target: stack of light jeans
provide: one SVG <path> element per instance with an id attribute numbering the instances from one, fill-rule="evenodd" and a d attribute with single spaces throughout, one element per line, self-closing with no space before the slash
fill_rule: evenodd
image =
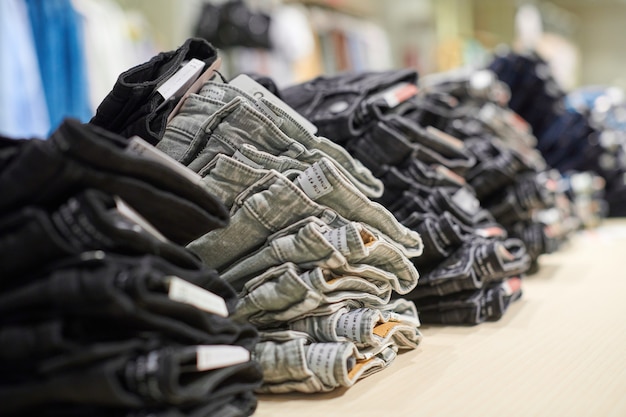
<path id="1" fill-rule="evenodd" d="M 422 254 L 423 246 L 420 234 L 401 225 L 388 210 L 369 199 L 382 196 L 383 183 L 344 149 L 326 138 L 317 136 L 283 103 L 263 97 L 258 98 L 234 85 L 215 79 L 204 84 L 198 93 L 189 95 L 176 115 L 168 125 L 157 147 L 202 176 L 204 184 L 230 208 L 231 219 L 228 227 L 207 233 L 187 246 L 209 266 L 216 269 L 240 294 L 234 318 L 257 325 L 262 338 L 255 351 L 255 357 L 263 366 L 264 382 L 259 392 L 320 392 L 353 385 L 358 379 L 383 369 L 393 361 L 399 349 L 414 349 L 421 339 L 415 304 L 403 299 L 391 300 L 392 292 L 405 295 L 417 286 L 418 272 L 410 259 Z"/>
<path id="2" fill-rule="evenodd" d="M 233 288 L 182 245 L 209 231 L 228 225 L 229 215 L 222 203 L 193 174 L 152 147 L 73 120 L 65 120 L 48 140 L 0 140 L 0 271 L 0 401 L 3 415 L 202 416 L 249 416 L 256 408 L 255 390 L 263 378 L 259 364 L 249 358 L 259 335 L 252 325 L 236 323 L 231 317 L 238 299 Z"/>
<path id="3" fill-rule="evenodd" d="M 281 90 L 280 95 L 284 100 L 316 125 L 322 134 L 340 143 L 382 180 L 385 186 L 384 194 L 377 200 L 385 206 L 406 226 L 420 233 L 424 242 L 424 254 L 413 260 L 421 274 L 418 286 L 405 297 L 415 301 L 422 323 L 474 324 L 500 318 L 511 302 L 521 295 L 521 277 L 529 267 L 530 261 L 525 245 L 520 239 L 509 237 L 507 231 L 488 210 L 483 207 L 468 176 L 480 161 L 468 141 L 460 140 L 418 116 L 431 114 L 427 105 L 447 98 L 435 95 L 425 97 L 417 88 L 417 73 L 407 70 L 355 74 L 347 73 L 332 76 L 324 76 Z M 458 116 L 451 110 L 446 120 L 453 122 Z"/>

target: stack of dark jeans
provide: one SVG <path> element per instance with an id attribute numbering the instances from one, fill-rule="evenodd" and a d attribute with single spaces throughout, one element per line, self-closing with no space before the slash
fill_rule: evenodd
<path id="1" fill-rule="evenodd" d="M 510 90 L 510 107 L 529 123 L 537 140 L 537 146 L 548 164 L 559 171 L 566 177 L 579 172 L 589 172 L 603 178 L 605 183 L 603 197 L 608 204 L 608 216 L 622 216 L 626 214 L 626 188 L 624 178 L 626 171 L 626 162 L 623 157 L 624 153 L 624 145 L 617 146 L 613 139 L 614 133 L 602 126 L 594 123 L 587 109 L 565 109 L 565 94 L 553 77 L 547 62 L 535 53 L 520 54 L 509 52 L 495 57 L 489 67 Z M 599 209 L 598 216 L 605 214 Z"/>
<path id="2" fill-rule="evenodd" d="M 466 178 L 473 187 L 481 203 L 510 234 L 523 240 L 533 263 L 533 271 L 536 267 L 539 255 L 555 251 L 572 231 L 579 227 L 580 221 L 574 210 L 571 199 L 567 197 L 563 186 L 566 182 L 559 172 L 549 168 L 539 151 L 535 147 L 537 140 L 531 133 L 529 125 L 507 107 L 508 89 L 490 70 L 454 73 L 446 77 L 441 75 L 424 83 L 425 94 L 418 99 L 411 117 L 421 123 L 431 123 L 463 140 L 478 163 L 467 173 Z"/>
<path id="3" fill-rule="evenodd" d="M 189 95 L 184 101 L 179 113 L 172 119 L 157 147 L 202 176 L 203 182 L 230 208 L 231 222 L 226 228 L 209 232 L 187 246 L 238 291 L 240 296 L 234 318 L 255 324 L 261 331 L 261 342 L 257 345 L 254 356 L 263 366 L 264 382 L 259 392 L 316 392 L 351 386 L 359 379 L 384 369 L 394 360 L 399 349 L 414 349 L 421 339 L 415 304 L 403 299 L 391 300 L 392 291 L 405 295 L 416 287 L 419 273 L 408 258 L 419 256 L 423 249 L 420 234 L 401 225 L 382 205 L 369 200 L 382 194 L 382 182 L 341 147 L 325 138 L 315 136 L 299 115 L 279 100 L 272 100 L 266 91 L 263 96 L 216 79 L 205 83 L 198 93 Z"/>
<path id="4" fill-rule="evenodd" d="M 417 91 L 417 73 L 404 70 L 321 77 L 280 91 L 282 98 L 316 125 L 322 134 L 341 144 L 384 182 L 386 191 L 379 199 L 404 225 L 420 233 L 424 242 L 424 254 L 413 260 L 421 275 L 417 287 L 406 297 L 416 302 L 422 323 L 474 324 L 500 318 L 511 302 L 521 295 L 520 279 L 531 263 L 522 240 L 506 236 L 507 232 L 487 209 L 482 207 L 470 178 L 481 162 L 470 141 L 464 142 L 442 131 L 443 124 L 435 124 L 437 113 L 429 123 L 419 116 L 430 114 L 428 107 L 452 98 L 433 94 L 425 97 Z M 445 121 L 452 122 L 458 117 L 451 108 Z M 484 182 L 490 173 L 484 173 Z"/>
<path id="5" fill-rule="evenodd" d="M 48 140 L 0 140 L 0 266 L 0 401 L 3 415 L 178 416 L 249 416 L 257 406 L 253 390 L 260 385 L 262 376 L 259 365 L 249 357 L 258 337 L 255 327 L 235 323 L 229 316 L 236 307 L 236 294 L 230 285 L 182 245 L 207 232 L 228 225 L 229 215 L 222 203 L 190 171 L 139 139 L 129 140 L 93 126 L 66 119 Z"/>

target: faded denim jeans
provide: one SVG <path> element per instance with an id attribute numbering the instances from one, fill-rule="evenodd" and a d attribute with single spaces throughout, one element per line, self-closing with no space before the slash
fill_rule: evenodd
<path id="1" fill-rule="evenodd" d="M 412 262 L 395 247 L 384 240 L 380 239 L 363 224 L 351 222 L 339 228 L 332 228 L 320 222 L 311 221 L 301 226 L 286 228 L 292 229 L 269 238 L 267 243 L 257 251 L 223 271 L 221 276 L 236 289 L 240 289 L 248 280 L 272 267 L 291 261 L 303 270 L 319 267 L 331 270 L 337 274 L 361 277 L 390 284 L 392 288 L 401 294 L 406 294 L 416 286 L 419 276 Z"/>
<path id="2" fill-rule="evenodd" d="M 262 274 L 247 281 L 240 293 L 236 309 L 232 316 L 233 320 L 250 322 L 259 328 L 268 328 L 316 314 L 321 310 L 325 311 L 328 305 L 335 305 L 348 300 L 356 301 L 360 306 L 373 308 L 385 306 L 390 301 L 392 289 L 389 282 L 366 279 L 362 277 L 338 274 L 328 269 L 317 267 L 307 271 L 302 270 L 292 263 L 286 263 L 270 268 Z"/>
<path id="3" fill-rule="evenodd" d="M 380 371 L 387 367 L 397 357 L 397 348 L 393 345 L 386 348 L 378 354 L 370 358 L 366 358 L 359 353 L 355 345 L 350 342 L 335 342 L 317 343 L 305 333 L 293 331 L 261 332 L 261 341 L 257 344 L 252 357 L 260 363 L 263 370 L 263 385 L 256 391 L 260 393 L 276 393 L 299 392 L 308 393 L 327 392 L 339 387 L 350 387 L 358 380 Z"/>

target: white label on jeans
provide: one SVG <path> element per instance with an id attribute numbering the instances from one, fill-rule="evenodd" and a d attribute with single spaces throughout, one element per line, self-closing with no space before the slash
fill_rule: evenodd
<path id="1" fill-rule="evenodd" d="M 241 346 L 221 345 L 202 345 L 196 347 L 197 351 L 196 363 L 198 371 L 203 371 L 221 368 L 247 362 L 250 360 L 250 352 Z"/>
<path id="2" fill-rule="evenodd" d="M 305 170 L 298 178 L 298 180 L 303 190 L 310 198 L 314 200 L 332 191 L 333 187 L 332 186 L 326 177 L 318 163 L 317 162 Z"/>
<path id="3" fill-rule="evenodd" d="M 480 207 L 480 203 L 477 198 L 473 195 L 465 188 L 461 188 L 453 194 L 451 198 L 461 209 L 470 214 L 476 213 Z"/>
<path id="4" fill-rule="evenodd" d="M 123 200 L 120 197 L 116 196 L 114 198 L 116 206 L 117 211 L 123 216 L 131 221 L 137 225 L 142 229 L 148 233 L 152 235 L 162 242 L 168 242 L 167 238 L 161 234 L 158 230 Z"/>
<path id="5" fill-rule="evenodd" d="M 230 81 L 229 84 L 234 86 L 242 90 L 258 100 L 262 98 L 270 102 L 284 111 L 309 132 L 313 135 L 317 132 L 317 127 L 268 90 L 245 74 L 241 74 Z"/>
<path id="6" fill-rule="evenodd" d="M 173 170 L 190 181 L 197 184 L 202 181 L 202 177 L 190 169 L 137 136 L 133 136 L 129 142 L 126 152 L 142 156 L 148 159 L 158 162 L 167 167 Z"/>
<path id="7" fill-rule="evenodd" d="M 375 102 L 379 97 L 383 99 L 389 108 L 394 108 L 403 102 L 416 95 L 419 91 L 417 86 L 413 84 L 406 82 L 402 82 L 387 89 L 373 96 L 370 100 Z"/>
<path id="8" fill-rule="evenodd" d="M 335 375 L 335 367 L 341 364 L 337 364 L 337 356 L 342 345 L 341 343 L 313 343 L 307 347 L 306 357 L 307 363 L 310 369 L 324 384 L 334 387 L 341 383 L 345 381 L 337 381 Z"/>
<path id="9" fill-rule="evenodd" d="M 195 58 L 193 58 L 175 73 L 156 90 L 166 101 L 173 97 L 181 97 L 199 76 L 204 67 L 204 62 Z"/>
<path id="10" fill-rule="evenodd" d="M 426 131 L 432 134 L 443 143 L 444 143 L 456 149 L 461 150 L 464 148 L 464 143 L 459 139 L 432 126 L 427 126 Z"/>
<path id="11" fill-rule="evenodd" d="M 228 317 L 228 310 L 225 302 L 223 298 L 207 290 L 197 286 L 180 278 L 172 275 L 170 279 L 168 295 L 170 299 L 176 301 L 195 306 L 199 309 L 211 313 L 224 317 Z"/>
<path id="12" fill-rule="evenodd" d="M 343 336 L 355 342 L 365 342 L 362 339 L 361 327 L 365 313 L 367 310 L 363 308 L 359 308 L 342 315 L 338 319 L 336 331 L 338 335 Z"/>
<path id="13" fill-rule="evenodd" d="M 232 156 L 233 159 L 253 168 L 260 169 L 264 168 L 263 167 L 244 155 L 239 151 L 236 151 Z"/>
<path id="14" fill-rule="evenodd" d="M 347 242 L 347 226 L 342 226 L 342 227 L 334 229 L 329 230 L 322 233 L 323 237 L 335 248 L 341 253 L 346 255 L 350 253 Z"/>

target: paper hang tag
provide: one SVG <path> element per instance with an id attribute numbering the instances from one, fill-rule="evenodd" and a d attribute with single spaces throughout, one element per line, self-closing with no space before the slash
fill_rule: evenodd
<path id="1" fill-rule="evenodd" d="M 480 208 L 480 203 L 478 199 L 473 195 L 465 188 L 461 188 L 451 196 L 452 201 L 458 205 L 461 209 L 470 214 L 476 214 Z"/>
<path id="2" fill-rule="evenodd" d="M 172 300 L 187 304 L 192 305 L 204 311 L 224 317 L 228 317 L 228 310 L 225 302 L 223 298 L 207 290 L 195 285 L 176 276 L 169 276 L 169 283 L 168 297 Z"/>
<path id="3" fill-rule="evenodd" d="M 406 82 L 401 82 L 379 93 L 373 95 L 368 100 L 371 104 L 381 99 L 390 108 L 394 108 L 401 103 L 406 101 L 410 98 L 415 96 L 419 91 L 418 87 L 414 84 Z"/>
<path id="4" fill-rule="evenodd" d="M 221 368 L 243 363 L 250 361 L 250 352 L 241 346 L 221 345 L 202 345 L 196 347 L 196 365 L 198 371 L 204 371 Z"/>
<path id="5" fill-rule="evenodd" d="M 202 182 L 202 177 L 193 171 L 171 157 L 137 136 L 133 136 L 129 141 L 126 152 L 142 156 L 148 159 L 158 162 L 175 171 L 193 183 L 198 184 Z"/>
<path id="6" fill-rule="evenodd" d="M 197 79 L 205 65 L 200 59 L 193 58 L 179 69 L 160 86 L 156 90 L 163 98 L 166 102 L 172 98 L 180 98 L 184 93 L 193 83 Z"/>
<path id="7" fill-rule="evenodd" d="M 288 114 L 299 124 L 312 135 L 317 134 L 317 127 L 312 123 L 264 87 L 245 74 L 241 74 L 230 81 L 229 84 L 247 93 L 258 101 L 262 98 L 270 102 L 284 111 Z"/>
<path id="8" fill-rule="evenodd" d="M 214 76 L 215 72 L 220 68 L 221 64 L 221 57 L 218 57 L 209 68 L 206 69 L 197 79 L 184 93 L 174 108 L 168 116 L 167 123 L 171 121 L 173 117 L 179 113 L 181 107 L 185 100 L 189 95 L 197 93 L 206 82 Z"/>
<path id="9" fill-rule="evenodd" d="M 119 197 L 114 195 L 114 199 L 116 206 L 117 212 L 140 227 L 140 228 L 153 236 L 162 242 L 166 242 L 169 240 L 164 236 L 151 224 L 135 210 Z"/>
<path id="10" fill-rule="evenodd" d="M 347 226 L 343 226 L 337 229 L 333 229 L 326 231 L 322 233 L 323 237 L 336 249 L 343 254 L 348 254 L 350 253 L 347 242 Z"/>
<path id="11" fill-rule="evenodd" d="M 332 186 L 326 177 L 318 163 L 317 162 L 305 170 L 297 179 L 304 192 L 313 200 L 314 200 L 332 191 L 333 187 Z"/>
<path id="12" fill-rule="evenodd" d="M 432 126 L 427 126 L 426 129 L 427 132 L 433 135 L 442 142 L 455 149 L 460 150 L 464 149 L 464 143 L 459 139 Z"/>

